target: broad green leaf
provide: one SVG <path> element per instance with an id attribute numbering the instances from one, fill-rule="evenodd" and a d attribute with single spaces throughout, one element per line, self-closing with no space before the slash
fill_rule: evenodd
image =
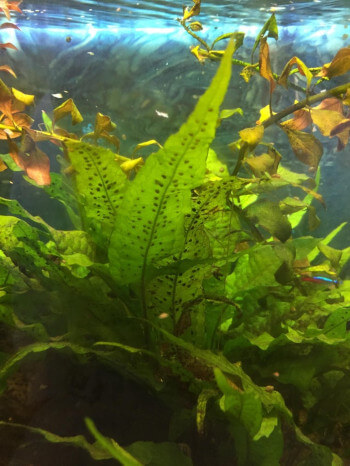
<path id="1" fill-rule="evenodd" d="M 141 466 L 145 463 L 140 462 L 127 451 L 119 445 L 116 441 L 106 437 L 101 434 L 97 429 L 95 425 L 91 419 L 85 417 L 85 423 L 88 429 L 95 439 L 99 447 L 108 454 L 110 458 L 113 458 L 117 460 L 124 466 Z"/>
<path id="2" fill-rule="evenodd" d="M 227 51 L 209 88 L 199 100 L 194 111 L 178 133 L 169 137 L 162 149 L 149 156 L 143 168 L 139 171 L 126 193 L 117 214 L 115 226 L 111 239 L 109 254 L 112 275 L 121 284 L 145 280 L 148 266 L 182 251 L 184 240 L 184 216 L 190 212 L 191 202 L 191 190 L 199 185 L 203 180 L 205 172 L 207 151 L 214 136 L 220 105 L 225 95 L 231 73 L 231 60 L 234 44 L 230 42 Z"/>
<path id="3" fill-rule="evenodd" d="M 267 230 L 272 236 L 276 237 L 283 242 L 287 241 L 291 234 L 291 226 L 286 216 L 283 215 L 278 205 L 270 201 L 259 200 L 252 204 L 245 209 L 248 217 L 255 223 Z"/>
<path id="4" fill-rule="evenodd" d="M 275 274 L 281 265 L 282 261 L 275 252 L 272 246 L 266 245 L 256 249 L 252 249 L 246 254 L 240 257 L 237 262 L 234 271 L 228 276 L 226 280 L 228 296 L 232 298 L 241 292 L 262 286 L 276 286 L 277 282 L 275 278 Z"/>
<path id="5" fill-rule="evenodd" d="M 218 158 L 217 155 L 213 149 L 209 148 L 207 160 L 207 170 L 211 173 L 209 174 L 208 175 L 208 179 L 215 177 L 221 178 L 225 178 L 229 176 L 229 172 L 226 164 L 222 163 Z"/>
<path id="6" fill-rule="evenodd" d="M 281 464 L 281 459 L 283 452 L 283 446 L 284 446 L 282 430 L 280 426 L 281 425 L 277 425 L 270 434 L 269 436 L 263 436 L 256 440 L 250 441 L 249 448 L 249 463 L 253 466 L 277 466 Z"/>
<path id="7" fill-rule="evenodd" d="M 101 245 L 105 246 L 109 239 L 115 220 L 116 213 L 129 182 L 115 160 L 115 155 L 111 150 L 81 142 L 65 142 L 67 154 L 74 171 L 72 176 L 74 185 L 81 203 L 81 211 L 85 224 L 85 228 L 91 231 L 97 243 Z M 137 201 L 133 206 L 132 210 L 139 209 Z"/>
<path id="8" fill-rule="evenodd" d="M 344 227 L 347 223 L 348 222 L 343 222 L 331 232 L 323 239 L 322 240 L 322 244 L 324 245 L 328 245 L 334 238 Z M 307 256 L 309 261 L 311 262 L 319 255 L 320 251 L 318 247 L 315 247 Z"/>

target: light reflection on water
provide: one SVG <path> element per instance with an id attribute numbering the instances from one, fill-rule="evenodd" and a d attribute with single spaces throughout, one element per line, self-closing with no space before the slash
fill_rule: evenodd
<path id="1" fill-rule="evenodd" d="M 38 25 L 45 25 L 49 27 L 85 27 L 88 23 L 97 28 L 107 28 L 116 26 L 132 28 L 136 25 L 155 28 L 170 27 L 176 25 L 176 18 L 181 15 L 183 5 L 191 6 L 193 1 L 173 0 L 152 0 L 121 0 L 117 1 L 111 0 L 98 1 L 88 0 L 62 0 L 58 2 L 37 0 L 37 2 L 23 2 L 22 6 L 25 16 L 18 19 L 21 23 L 29 21 L 31 26 Z M 275 1 L 269 0 L 216 0 L 207 1 L 203 0 L 200 18 L 202 22 L 214 21 L 218 24 L 228 26 L 232 24 L 261 24 L 270 12 L 275 11 L 278 16 L 280 25 L 296 25 L 302 23 L 314 23 L 315 28 L 333 23 L 344 26 L 349 24 L 350 19 L 349 4 L 348 0 L 279 0 Z"/>

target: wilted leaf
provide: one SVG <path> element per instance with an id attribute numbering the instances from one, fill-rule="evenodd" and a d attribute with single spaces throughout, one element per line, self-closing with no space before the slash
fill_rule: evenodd
<path id="1" fill-rule="evenodd" d="M 277 173 L 278 166 L 281 159 L 281 155 L 276 151 L 269 149 L 268 153 L 265 153 L 258 156 L 248 158 L 244 161 L 249 165 L 255 176 L 259 177 L 266 172 L 272 175 Z"/>
<path id="2" fill-rule="evenodd" d="M 339 50 L 333 59 L 331 63 L 324 65 L 320 73 L 316 74 L 318 76 L 330 78 L 344 74 L 350 70 L 350 47 L 346 47 L 348 48 L 343 48 Z"/>
<path id="3" fill-rule="evenodd" d="M 53 113 L 54 117 L 54 122 L 58 121 L 65 116 L 69 114 L 71 115 L 73 125 L 74 125 L 83 121 L 83 118 L 80 113 L 76 106 L 71 98 L 70 98 L 54 109 Z"/>
<path id="4" fill-rule="evenodd" d="M 294 117 L 281 123 L 282 126 L 288 129 L 293 130 L 298 130 L 300 131 L 304 129 L 309 126 L 312 122 L 311 116 L 309 111 L 305 109 L 301 109 L 294 112 Z"/>
<path id="5" fill-rule="evenodd" d="M 252 128 L 246 128 L 242 130 L 239 132 L 240 138 L 251 146 L 255 146 L 262 140 L 264 133 L 264 128 L 262 125 L 258 125 Z"/>
<path id="6" fill-rule="evenodd" d="M 21 5 L 22 0 L 17 1 L 15 2 L 11 2 L 6 0 L 2 0 L 0 4 L 0 11 L 3 11 L 7 19 L 9 20 L 11 19 L 10 12 L 11 10 L 14 11 L 21 13 L 23 13 L 22 12 L 19 7 L 20 3 Z"/>
<path id="7" fill-rule="evenodd" d="M 195 31 L 199 31 L 203 29 L 203 28 L 202 24 L 198 21 L 194 21 L 189 24 L 189 26 L 191 30 L 197 32 Z"/>
<path id="8" fill-rule="evenodd" d="M 7 43 L 0 43 L 0 48 L 9 48 L 14 50 L 18 50 L 16 46 L 9 42 Z"/>
<path id="9" fill-rule="evenodd" d="M 207 57 L 208 59 L 208 54 L 197 46 L 193 46 L 190 48 L 190 52 L 197 58 L 200 63 L 204 63 L 204 61 Z"/>
<path id="10" fill-rule="evenodd" d="M 277 83 L 285 87 L 289 86 L 288 85 L 288 81 L 287 80 L 290 73 L 293 65 L 297 65 L 298 70 L 300 74 L 306 77 L 307 83 L 307 89 L 309 89 L 313 76 L 306 65 L 299 58 L 295 56 L 288 61 L 283 70 Z"/>
<path id="11" fill-rule="evenodd" d="M 299 160 L 305 164 L 308 165 L 314 169 L 316 169 L 322 156 L 323 152 L 323 147 L 320 141 L 316 137 L 311 134 L 300 131 L 294 130 L 290 130 L 286 128 L 282 128 L 286 133 L 294 153 Z"/>
<path id="12" fill-rule="evenodd" d="M 0 159 L 0 172 L 1 172 L 7 169 L 8 168 L 7 165 L 3 162 L 4 161 Z"/>
<path id="13" fill-rule="evenodd" d="M 11 67 L 7 65 L 2 65 L 1 67 L 0 65 L 0 70 L 3 71 L 5 71 L 12 75 L 13 77 L 17 78 L 17 76 Z"/>
<path id="14" fill-rule="evenodd" d="M 5 22 L 0 25 L 0 29 L 4 29 L 9 28 L 20 30 L 20 29 L 16 24 L 7 22 Z"/>
<path id="15" fill-rule="evenodd" d="M 240 74 L 246 83 L 248 83 L 253 75 L 257 72 L 256 67 L 255 65 L 248 65 L 243 68 Z"/>
<path id="16" fill-rule="evenodd" d="M 260 109 L 260 117 L 258 121 L 256 123 L 257 125 L 261 125 L 264 121 L 268 119 L 273 115 L 277 114 L 274 112 L 273 111 L 271 116 L 271 113 L 270 105 L 266 105 L 266 106 Z"/>
<path id="17" fill-rule="evenodd" d="M 267 43 L 267 38 L 262 38 L 260 43 L 259 64 L 259 71 L 261 76 L 270 82 L 270 92 L 271 94 L 274 90 L 276 85 L 271 68 L 270 60 L 269 55 L 269 47 Z"/>
<path id="18" fill-rule="evenodd" d="M 183 16 L 182 21 L 184 22 L 191 18 L 192 17 L 198 15 L 200 12 L 201 0 L 193 0 L 194 4 L 191 9 L 186 8 L 188 7 L 183 7 Z"/>
<path id="19" fill-rule="evenodd" d="M 27 173 L 28 177 L 34 180 L 39 185 L 49 185 L 51 181 L 50 174 L 50 164 L 48 156 L 38 148 L 32 138 L 26 133 L 23 138 L 19 150 L 15 143 L 9 139 L 10 154 L 15 163 Z"/>
<path id="20" fill-rule="evenodd" d="M 321 133 L 325 136 L 330 136 L 332 129 L 342 121 L 344 120 L 343 115 L 337 111 L 321 109 L 310 108 L 310 111 L 313 123 L 318 127 Z"/>
<path id="21" fill-rule="evenodd" d="M 12 93 L 15 98 L 16 99 L 21 102 L 23 102 L 26 106 L 34 103 L 34 95 L 31 95 L 25 94 L 18 90 L 12 87 Z"/>

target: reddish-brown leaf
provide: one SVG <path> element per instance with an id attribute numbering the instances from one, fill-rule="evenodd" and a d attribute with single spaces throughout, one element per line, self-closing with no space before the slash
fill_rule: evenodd
<path id="1" fill-rule="evenodd" d="M 305 109 L 301 109 L 294 112 L 294 117 L 281 123 L 282 126 L 288 129 L 293 130 L 298 130 L 300 131 L 304 129 L 309 126 L 312 122 L 311 116 L 309 111 Z"/>
<path id="2" fill-rule="evenodd" d="M 50 172 L 50 164 L 48 156 L 38 148 L 29 134 L 25 134 L 22 140 L 20 148 L 12 141 L 9 139 L 10 154 L 15 163 L 22 169 L 25 171 L 29 178 L 33 179 L 38 185 L 48 185 L 51 183 Z"/>
<path id="3" fill-rule="evenodd" d="M 0 43 L 0 48 L 8 48 L 16 50 L 18 50 L 16 46 L 9 42 L 7 43 Z"/>
<path id="4" fill-rule="evenodd" d="M 270 60 L 269 55 L 269 47 L 267 43 L 267 38 L 265 37 L 260 40 L 259 64 L 259 74 L 270 82 L 270 94 L 274 91 L 276 85 L 271 68 Z"/>
<path id="5" fill-rule="evenodd" d="M 12 75 L 13 77 L 17 78 L 16 74 L 15 73 L 11 67 L 7 65 L 1 65 L 0 67 L 0 71 L 5 71 Z"/>
<path id="6" fill-rule="evenodd" d="M 4 29 L 9 28 L 20 30 L 20 29 L 16 24 L 8 22 L 5 22 L 0 25 L 0 29 Z"/>

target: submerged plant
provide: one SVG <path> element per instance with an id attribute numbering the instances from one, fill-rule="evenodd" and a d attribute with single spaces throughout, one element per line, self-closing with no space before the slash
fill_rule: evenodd
<path id="1" fill-rule="evenodd" d="M 177 406 L 187 414 L 202 439 L 213 426 L 223 423 L 228 439 L 222 440 L 223 451 L 230 451 L 232 462 L 242 465 L 307 464 L 342 464 L 336 453 L 347 454 L 338 444 L 333 450 L 324 445 L 324 430 L 339 431 L 345 440 L 350 423 L 348 411 L 349 361 L 350 280 L 340 280 L 342 270 L 350 256 L 350 247 L 338 250 L 329 245 L 344 224 L 324 238 L 294 236 L 292 232 L 307 215 L 311 229 L 319 223 L 312 201 L 324 202 L 318 191 L 319 169 L 314 179 L 283 167 L 281 155 L 272 143 L 263 141 L 264 128 L 294 112 L 294 119 L 281 122 L 297 157 L 317 171 L 322 146 L 312 134 L 302 131 L 313 121 L 324 135 L 338 135 L 340 148 L 348 143 L 349 119 L 343 115 L 343 105 L 349 105 L 349 83 L 309 97 L 310 82 L 317 73 L 322 79 L 345 73 L 350 67 L 347 50 L 342 49 L 330 64 L 311 72 L 297 57 L 289 61 L 277 82 L 285 86 L 293 64 L 307 80 L 306 99 L 274 115 L 270 105 L 262 110 L 258 126 L 240 131 L 240 139 L 232 144 L 237 158 L 232 173 L 210 147 L 220 120 L 235 113 L 234 109 L 219 112 L 230 81 L 233 54 L 243 41 L 243 34 L 231 33 L 217 38 L 207 52 L 197 51 L 199 59 L 214 58 L 222 61 L 212 82 L 181 129 L 145 161 L 119 155 L 119 140 L 111 134 L 115 126 L 108 117 L 98 113 L 94 130 L 80 139 L 57 126 L 57 122 L 69 113 L 76 124 L 83 119 L 71 98 L 54 111 L 53 119 L 43 113 L 44 130 L 33 130 L 27 116 L 22 124 L 13 109 L 32 103 L 30 97 L 1 85 L 3 118 L 0 129 L 9 141 L 10 153 L 0 157 L 11 170 L 24 169 L 27 180 L 63 204 L 72 222 L 72 230 L 57 230 L 39 217 L 31 215 L 15 200 L 0 198 L 9 214 L 0 216 L 0 320 L 7 329 L 17 329 L 30 336 L 32 343 L 11 354 L 3 353 L 0 379 L 3 390 L 10 375 L 24 360 L 49 350 L 69 350 L 81 357 L 90 353 L 121 373 L 154 390 L 164 400 Z M 146 457 L 161 457 L 164 465 L 176 454 L 177 464 L 191 465 L 192 461 L 175 445 L 184 429 L 174 409 L 175 434 L 165 444 L 134 444 L 125 448 L 100 434 L 90 419 L 85 422 L 98 444 L 91 445 L 81 436 L 66 438 L 36 428 L 48 441 L 68 443 L 86 449 L 94 459 L 114 458 L 126 465 L 146 464 Z M 245 72 L 258 72 L 270 82 L 271 96 L 277 79 L 270 70 L 266 35 L 277 38 L 277 25 L 273 16 L 265 25 L 254 44 L 252 55 L 260 43 L 260 65 L 245 65 Z M 37 147 L 45 139 L 61 145 L 61 173 L 50 173 L 47 156 Z M 201 26 L 186 22 L 200 10 L 200 2 L 196 0 L 180 22 L 193 36 Z M 216 42 L 231 37 L 225 52 L 212 50 Z M 183 388 L 191 394 L 192 408 L 181 405 Z M 112 144 L 114 150 L 96 144 L 99 139 Z M 287 458 L 297 450 L 297 464 Z M 257 147 L 264 147 L 266 152 L 256 156 Z M 13 140 L 21 136 L 20 148 Z M 322 100 L 320 107 L 310 106 Z"/>

